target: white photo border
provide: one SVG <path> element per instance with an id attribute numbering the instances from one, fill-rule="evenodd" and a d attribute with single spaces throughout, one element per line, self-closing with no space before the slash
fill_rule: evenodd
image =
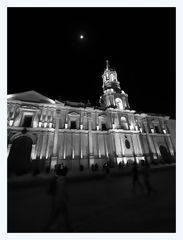
<path id="1" fill-rule="evenodd" d="M 167 239 L 170 240 L 178 240 L 183 239 L 183 229 L 182 225 L 183 207 L 182 208 L 183 200 L 182 175 L 183 161 L 181 158 L 181 153 L 178 151 L 182 148 L 181 140 L 181 136 L 183 136 L 183 129 L 181 125 L 181 121 L 183 118 L 182 104 L 183 74 L 183 0 L 106 0 L 1 0 L 0 3 L 0 136 L 1 134 L 0 143 L 1 143 L 0 158 L 1 165 L 0 170 L 1 183 L 0 214 L 0 239 L 5 240 L 14 239 L 21 240 L 35 239 L 33 240 L 42 239 L 46 240 L 49 239 L 73 239 L 78 240 L 102 238 L 106 240 L 111 239 L 129 239 L 148 240 L 146 239 L 159 240 Z M 7 128 L 7 74 L 7 7 L 175 7 L 176 9 L 176 119 L 176 154 L 177 158 L 176 162 L 178 167 L 176 167 L 176 233 L 113 233 L 102 233 L 98 234 L 94 233 L 57 233 L 53 234 L 43 233 L 35 234 L 37 233 L 7 233 L 7 164 L 6 160 L 7 152 Z"/>

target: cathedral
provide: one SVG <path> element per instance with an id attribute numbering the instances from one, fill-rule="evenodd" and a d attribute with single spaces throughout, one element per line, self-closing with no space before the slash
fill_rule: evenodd
<path id="1" fill-rule="evenodd" d="M 175 162 L 175 120 L 171 120 L 169 116 L 141 113 L 131 110 L 128 99 L 128 94 L 121 89 L 118 79 L 116 71 L 110 68 L 107 60 L 105 69 L 102 76 L 103 84 L 103 95 L 99 98 L 100 106 L 94 107 L 89 103 L 76 102 L 57 100 L 53 100 L 35 91 L 30 91 L 8 95 L 7 120 L 8 142 L 7 146 L 8 156 L 8 171 L 19 174 L 29 172 L 33 169 L 38 169 L 43 172 L 46 168 L 54 169 L 56 165 L 62 164 L 72 170 L 79 169 L 82 165 L 84 169 L 89 168 L 96 163 L 100 168 L 107 162 L 116 167 L 119 163 L 130 164 L 137 160 L 137 164 L 146 159 L 151 163 L 158 164 Z"/>

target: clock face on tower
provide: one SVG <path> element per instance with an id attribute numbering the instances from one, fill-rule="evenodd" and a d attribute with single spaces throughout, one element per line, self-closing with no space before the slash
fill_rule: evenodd
<path id="1" fill-rule="evenodd" d="M 120 98 L 116 98 L 115 101 L 116 105 L 118 109 L 123 109 L 123 104 L 121 99 Z"/>

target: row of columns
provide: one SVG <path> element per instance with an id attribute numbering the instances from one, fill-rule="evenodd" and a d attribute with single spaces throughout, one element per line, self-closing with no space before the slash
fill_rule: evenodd
<path id="1" fill-rule="evenodd" d="M 56 116 L 56 125 L 54 134 L 53 147 L 53 156 L 51 158 L 51 168 L 53 169 L 54 167 L 58 162 L 57 150 L 58 146 L 58 140 L 59 124 L 59 116 Z M 89 152 L 89 165 L 90 167 L 93 163 L 94 165 L 94 156 L 93 147 L 92 130 L 92 121 L 91 114 L 90 114 L 87 116 L 89 124 L 88 135 Z M 108 151 L 106 150 L 107 151 L 107 155 L 108 155 Z"/>
<path id="2" fill-rule="evenodd" d="M 146 121 L 145 123 L 144 121 L 144 125 L 146 133 L 147 143 L 149 148 L 150 156 L 152 157 L 156 156 L 156 158 L 160 157 L 161 155 L 157 142 L 155 141 L 154 140 L 153 135 L 152 138 L 149 134 L 149 131 L 147 125 Z M 175 154 L 171 140 L 171 136 L 166 136 L 166 134 L 164 138 L 165 144 L 166 146 L 172 156 L 174 156 L 174 152 Z M 153 150 L 154 147 L 154 152 Z"/>

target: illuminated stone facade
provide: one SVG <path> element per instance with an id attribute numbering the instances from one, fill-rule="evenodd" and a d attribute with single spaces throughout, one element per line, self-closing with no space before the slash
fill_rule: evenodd
<path id="1" fill-rule="evenodd" d="M 115 165 L 122 161 L 125 163 L 136 160 L 138 162 L 146 157 L 151 162 L 155 162 L 166 161 L 170 162 L 175 161 L 175 121 L 171 121 L 171 133 L 169 128 L 170 122 L 169 117 L 154 114 L 138 113 L 130 108 L 127 94 L 121 90 L 116 71 L 110 69 L 107 62 L 106 68 L 102 76 L 103 80 L 103 94 L 100 98 L 100 107 L 93 107 L 88 104 L 65 101 L 52 100 L 34 91 L 30 91 L 16 94 L 8 95 L 8 118 L 7 122 L 8 126 L 8 165 L 10 169 L 19 169 L 21 165 L 23 170 L 28 171 L 31 166 L 37 166 L 42 170 L 47 166 L 54 168 L 55 164 L 63 163 L 70 169 L 78 169 L 81 164 L 86 168 L 96 163 L 101 167 L 107 160 Z"/>

